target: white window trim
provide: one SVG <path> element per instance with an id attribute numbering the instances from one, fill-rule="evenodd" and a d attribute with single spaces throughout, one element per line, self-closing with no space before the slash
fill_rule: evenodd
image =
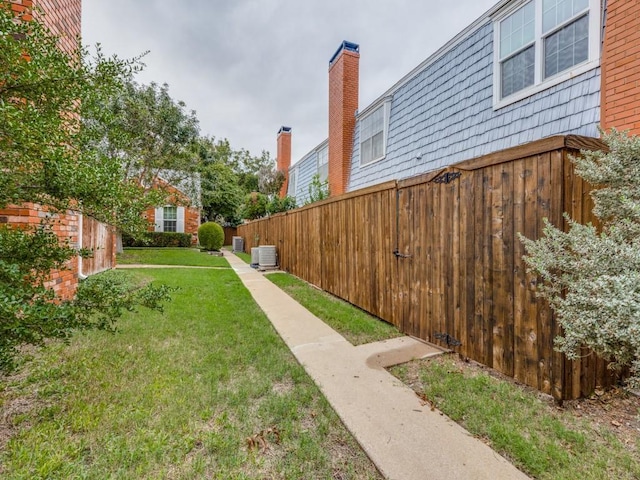
<path id="1" fill-rule="evenodd" d="M 176 233 L 185 233 L 185 207 L 177 206 L 176 209 Z M 156 207 L 155 211 L 154 232 L 164 232 L 164 207 Z M 176 205 L 168 205 L 165 207 L 173 207 Z"/>
<path id="2" fill-rule="evenodd" d="M 523 1 L 516 2 L 509 8 L 500 12 L 501 13 L 493 18 L 493 107 L 494 111 L 512 104 L 594 69 L 600 65 L 601 46 L 601 0 L 589 0 L 589 53 L 586 61 L 547 79 L 543 79 L 543 43 L 542 20 L 542 0 L 529 0 L 535 2 L 535 69 L 534 84 L 503 99 L 500 98 L 501 86 L 500 55 L 500 34 L 499 25 L 502 20 L 529 2 Z M 578 17 L 573 17 L 554 29 L 554 31 L 569 23 Z"/>
<path id="3" fill-rule="evenodd" d="M 316 171 L 319 176 L 320 172 L 320 168 L 325 165 L 327 165 L 327 178 L 325 179 L 320 178 L 320 182 L 328 181 L 328 166 L 329 162 L 328 153 L 328 140 L 315 149 L 316 155 Z M 324 150 L 326 150 L 326 162 L 321 165 L 320 162 L 320 153 Z"/>
<path id="4" fill-rule="evenodd" d="M 360 128 L 360 123 L 369 116 L 378 110 L 378 108 L 384 108 L 383 135 L 383 142 L 382 155 L 379 157 L 364 163 L 362 161 L 362 138 L 360 134 L 359 139 L 359 163 L 360 167 L 366 167 L 378 162 L 386 158 L 386 154 L 390 117 L 390 111 L 392 96 L 388 96 L 381 99 L 376 103 L 371 105 L 357 116 L 358 128 Z"/>

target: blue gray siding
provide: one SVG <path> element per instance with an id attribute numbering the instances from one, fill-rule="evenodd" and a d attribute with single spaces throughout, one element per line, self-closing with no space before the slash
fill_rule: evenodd
<path id="1" fill-rule="evenodd" d="M 297 206 L 302 206 L 309 197 L 309 186 L 311 183 L 314 175 L 318 173 L 317 162 L 317 150 L 313 150 L 295 164 L 290 167 L 290 172 L 294 171 L 297 177 L 297 187 L 294 191 L 294 185 L 290 182 L 288 186 L 288 195 L 295 197 Z"/>
<path id="2" fill-rule="evenodd" d="M 595 69 L 501 109 L 493 111 L 493 27 L 490 21 L 479 28 L 392 93 L 386 156 L 383 160 L 361 167 L 359 151 L 359 129 L 356 124 L 349 191 L 390 180 L 408 177 L 461 161 L 553 135 L 570 133 L 591 136 L 598 136 L 597 125 L 600 119 L 600 68 Z"/>

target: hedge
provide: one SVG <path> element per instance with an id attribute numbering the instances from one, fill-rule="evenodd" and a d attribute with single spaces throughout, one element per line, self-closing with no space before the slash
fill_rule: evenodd
<path id="1" fill-rule="evenodd" d="M 126 247 L 192 247 L 192 235 L 188 233 L 166 232 L 146 232 L 142 237 L 135 239 L 127 235 L 123 235 L 123 246 Z"/>
<path id="2" fill-rule="evenodd" d="M 198 232 L 198 238 L 201 247 L 209 251 L 217 251 L 223 246 L 225 234 L 222 227 L 218 224 L 214 222 L 206 222 L 199 227 Z"/>

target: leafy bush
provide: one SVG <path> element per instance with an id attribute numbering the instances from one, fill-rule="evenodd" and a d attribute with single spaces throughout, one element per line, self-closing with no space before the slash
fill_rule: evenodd
<path id="1" fill-rule="evenodd" d="M 198 234 L 200 246 L 205 249 L 210 251 L 219 250 L 223 246 L 224 240 L 224 230 L 220 225 L 214 222 L 206 222 L 199 227 Z"/>
<path id="2" fill-rule="evenodd" d="M 583 151 L 582 156 L 574 159 L 577 174 L 596 188 L 590 193 L 594 201 L 594 213 L 603 227 L 599 230 L 592 225 L 582 225 L 572 220 L 565 214 L 569 227 L 567 233 L 546 222 L 543 237 L 536 241 L 522 238 L 528 254 L 525 259 L 530 270 L 541 277 L 543 281 L 539 288 L 539 294 L 548 300 L 554 310 L 563 329 L 563 335 L 556 339 L 556 348 L 572 359 L 578 358 L 581 346 L 586 346 L 611 361 L 611 367 L 631 366 L 630 384 L 640 386 L 640 137 L 630 137 L 613 131 L 603 137 L 609 148 L 609 153 Z"/>
<path id="3" fill-rule="evenodd" d="M 308 187 L 308 199 L 306 200 L 304 205 L 306 205 L 329 198 L 330 194 L 328 180 L 322 181 L 321 182 L 319 174 L 315 174 L 313 177 L 311 182 Z"/>
<path id="4" fill-rule="evenodd" d="M 134 237 L 127 235 L 123 235 L 123 247 L 190 247 L 192 243 L 192 235 L 188 233 L 166 232 L 145 232 L 142 236 Z"/>
<path id="5" fill-rule="evenodd" d="M 127 281 L 120 272 L 108 272 L 90 277 L 79 284 L 76 296 L 73 300 L 57 298 L 55 291 L 47 286 L 50 270 L 55 269 L 65 269 L 67 260 L 79 253 L 67 243 L 61 245 L 51 225 L 44 223 L 36 228 L 21 230 L 0 226 L 0 320 L 0 371 L 11 370 L 18 347 L 24 344 L 40 345 L 48 338 L 67 338 L 76 330 L 95 328 L 113 330 L 116 321 L 124 310 L 132 310 L 139 304 L 155 309 L 161 309 L 161 302 L 167 300 L 170 289 L 162 286 L 158 287 L 148 286 L 141 289 Z"/>
<path id="6" fill-rule="evenodd" d="M 269 203 L 267 209 L 269 214 L 273 214 L 286 211 L 291 210 L 296 208 L 296 201 L 294 197 L 288 196 L 282 198 L 275 196 Z"/>
<path id="7" fill-rule="evenodd" d="M 256 192 L 254 192 L 247 195 L 242 210 L 242 214 L 243 218 L 252 220 L 264 217 L 267 213 L 268 199 L 266 195 Z"/>

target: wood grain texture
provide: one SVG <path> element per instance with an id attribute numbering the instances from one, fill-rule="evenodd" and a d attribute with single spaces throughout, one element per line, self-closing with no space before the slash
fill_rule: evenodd
<path id="1" fill-rule="evenodd" d="M 248 250 L 257 243 L 278 245 L 281 268 L 393 324 L 406 333 L 446 347 L 562 400 L 590 394 L 596 386 L 611 384 L 615 379 L 602 360 L 590 355 L 572 362 L 553 349 L 553 340 L 562 331 L 550 307 L 535 294 L 539 279 L 527 271 L 523 258 L 525 251 L 519 235 L 536 240 L 543 232 L 543 217 L 562 228 L 568 228 L 562 214 L 566 211 L 579 222 L 593 221 L 589 186 L 575 175 L 569 156 L 579 154 L 578 149 L 601 148 L 598 140 L 574 136 L 552 137 L 402 181 L 386 183 L 319 202 L 306 207 L 242 225 L 237 228 Z M 441 334 L 448 334 L 462 345 L 448 345 Z M 445 173 L 461 175 L 448 177 L 449 183 L 441 182 Z"/>

